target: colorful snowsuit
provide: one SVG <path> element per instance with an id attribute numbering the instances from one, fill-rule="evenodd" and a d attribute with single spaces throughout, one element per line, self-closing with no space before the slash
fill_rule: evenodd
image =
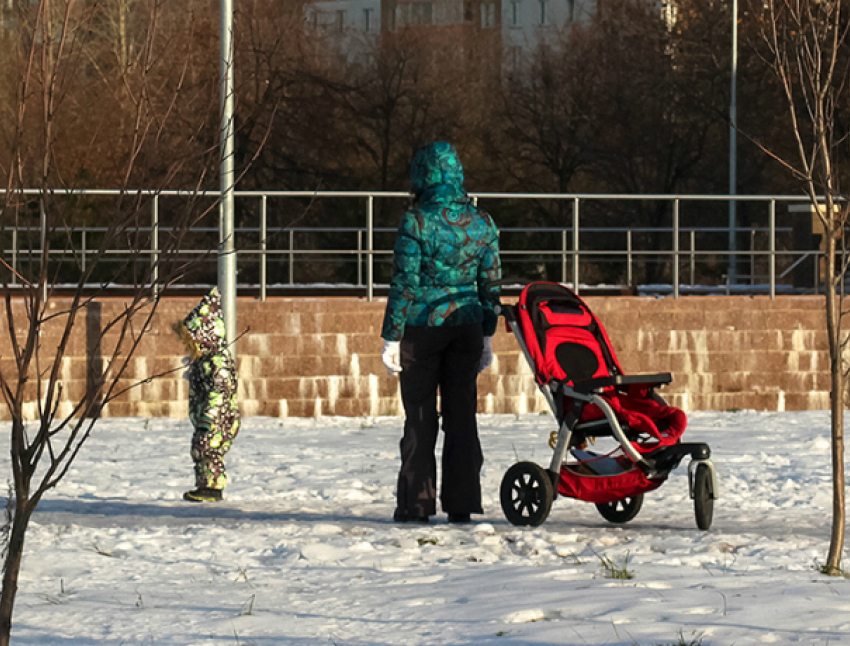
<path id="1" fill-rule="evenodd" d="M 223 489 L 227 483 L 223 456 L 229 449 L 240 428 L 240 418 L 237 406 L 237 375 L 234 361 L 227 347 L 220 295 L 217 288 L 213 288 L 189 314 L 180 325 L 181 336 L 192 357 L 188 372 L 189 386 L 189 417 L 195 429 L 191 445 L 191 455 L 194 462 L 196 485 L 199 489 Z"/>
<path id="2" fill-rule="evenodd" d="M 413 207 L 402 215 L 394 250 L 394 271 L 381 335 L 385 340 L 398 341 L 403 337 L 405 326 L 452 326 L 480 323 L 484 336 L 493 336 L 497 326 L 495 307 L 499 301 L 499 293 L 491 284 L 500 278 L 498 230 L 489 214 L 473 205 L 462 185 L 464 178 L 461 164 L 455 148 L 444 141 L 427 145 L 416 154 L 411 167 L 412 190 L 416 199 Z"/>

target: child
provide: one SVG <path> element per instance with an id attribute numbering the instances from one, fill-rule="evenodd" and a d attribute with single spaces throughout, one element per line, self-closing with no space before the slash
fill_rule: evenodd
<path id="1" fill-rule="evenodd" d="M 176 323 L 173 328 L 180 336 L 190 355 L 188 374 L 189 386 L 189 417 L 194 427 L 191 449 L 191 455 L 194 462 L 196 489 L 184 493 L 184 500 L 195 502 L 213 502 L 222 500 L 222 492 L 227 482 L 223 457 L 230 447 L 239 430 L 240 423 L 237 405 L 237 378 L 235 364 L 227 347 L 220 295 L 217 288 L 213 288 L 181 323 Z"/>

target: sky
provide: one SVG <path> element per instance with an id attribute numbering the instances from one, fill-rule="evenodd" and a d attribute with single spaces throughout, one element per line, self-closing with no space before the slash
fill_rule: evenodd
<path id="1" fill-rule="evenodd" d="M 535 528 L 511 526 L 502 513 L 498 491 L 503 474 L 515 462 L 529 460 L 547 466 L 552 453 L 546 442 L 556 423 L 550 414 L 478 416 L 485 461 L 482 477 L 485 513 L 466 525 L 449 525 L 441 512 L 427 526 L 392 523 L 402 418 L 247 418 L 227 460 L 231 482 L 221 503 L 188 503 L 181 494 L 193 486 L 189 421 L 170 419 L 103 419 L 61 485 L 41 502 L 29 529 L 12 633 L 15 646 L 156 645 L 160 646 L 255 645 L 331 646 L 441 645 L 743 646 L 761 644 L 850 645 L 850 580 L 819 574 L 829 546 L 831 503 L 828 412 L 691 412 L 684 440 L 709 442 L 718 474 L 719 494 L 710 531 L 697 530 L 687 484 L 687 458 L 660 489 L 648 494 L 637 518 L 622 526 L 606 522 L 592 504 L 558 497 L 546 522 Z M 0 425 L 0 467 L 9 480 L 8 423 Z"/>

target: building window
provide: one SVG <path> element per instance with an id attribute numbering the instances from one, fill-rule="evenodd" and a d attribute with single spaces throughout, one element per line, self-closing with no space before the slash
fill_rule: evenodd
<path id="1" fill-rule="evenodd" d="M 511 26 L 520 26 L 521 22 L 520 5 L 519 0 L 513 0 L 511 3 Z"/>
<path id="2" fill-rule="evenodd" d="M 662 13 L 668 28 L 672 28 L 676 24 L 677 20 L 678 8 L 675 2 L 668 0 L 662 3 Z"/>
<path id="3" fill-rule="evenodd" d="M 411 17 L 410 24 L 415 25 L 424 25 L 433 24 L 433 6 L 431 2 L 413 2 L 411 8 Z"/>
<path id="4" fill-rule="evenodd" d="M 495 27 L 496 21 L 495 11 L 496 7 L 495 3 L 480 4 L 481 24 L 481 28 L 491 28 Z"/>
<path id="5" fill-rule="evenodd" d="M 366 8 L 363 10 L 364 26 L 364 31 L 368 32 L 372 31 L 373 14 L 374 10 L 373 8 Z"/>
<path id="6" fill-rule="evenodd" d="M 338 31 L 342 32 L 345 31 L 346 10 L 338 10 L 336 13 L 336 20 Z"/>

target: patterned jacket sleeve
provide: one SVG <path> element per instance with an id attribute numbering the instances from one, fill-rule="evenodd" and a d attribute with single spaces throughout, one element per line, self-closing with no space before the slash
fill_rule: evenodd
<path id="1" fill-rule="evenodd" d="M 401 341 L 409 308 L 419 287 L 422 252 L 421 236 L 422 232 L 421 219 L 412 211 L 407 211 L 402 217 L 394 248 L 394 271 L 387 302 L 381 336 L 387 341 Z"/>
<path id="2" fill-rule="evenodd" d="M 493 336 L 497 330 L 498 318 L 495 309 L 500 301 L 500 286 L 492 284 L 501 278 L 501 268 L 499 250 L 499 231 L 491 220 L 491 227 L 478 267 L 477 282 L 480 302 L 482 303 L 483 313 L 482 328 L 484 336 Z"/>

